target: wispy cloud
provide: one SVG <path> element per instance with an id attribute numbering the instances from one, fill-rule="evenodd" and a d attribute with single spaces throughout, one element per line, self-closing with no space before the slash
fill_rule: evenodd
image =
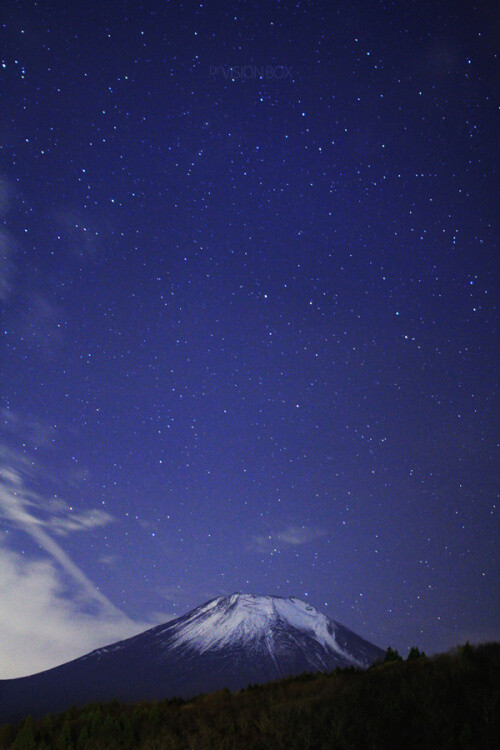
<path id="1" fill-rule="evenodd" d="M 70 534 L 88 532 L 114 522 L 113 517 L 100 508 L 77 511 L 63 499 L 35 491 L 30 487 L 32 478 L 43 476 L 44 471 L 39 462 L 29 455 L 0 443 L 0 515 L 5 530 L 0 536 L 0 679 L 39 671 L 80 655 L 92 649 L 130 636 L 152 625 L 157 621 L 135 622 L 112 603 L 74 561 L 55 536 L 66 537 Z M 20 554 L 10 546 L 15 532 L 28 535 L 41 551 L 41 558 L 36 559 Z"/>
<path id="2" fill-rule="evenodd" d="M 9 234 L 4 230 L 0 228 L 0 302 L 6 302 L 12 293 L 14 272 L 14 259 L 15 243 Z"/>
<path id="3" fill-rule="evenodd" d="M 6 302 L 11 296 L 13 289 L 13 282 L 15 270 L 14 258 L 17 247 L 15 240 L 3 227 L 0 231 L 0 302 Z M 0 175 L 0 217 L 6 216 L 12 209 L 17 199 L 17 191 L 13 183 L 2 175 Z"/>
<path id="4" fill-rule="evenodd" d="M 45 356 L 50 357 L 53 353 L 54 348 L 61 338 L 63 314 L 61 309 L 40 293 L 35 293 L 28 301 L 21 313 L 19 325 L 19 333 L 22 339 L 29 344 L 36 344 L 40 346 Z"/>
<path id="5" fill-rule="evenodd" d="M 79 513 L 72 513 L 68 514 L 64 517 L 54 517 L 47 525 L 53 532 L 61 536 L 65 536 L 74 531 L 84 531 L 108 525 L 114 521 L 113 517 L 108 513 L 100 509 L 94 509 Z"/>
<path id="6" fill-rule="evenodd" d="M 180 585 L 173 585 L 171 586 L 165 586 L 159 587 L 157 591 L 161 597 L 167 601 L 173 602 L 177 602 L 179 598 L 180 592 Z"/>
<path id="7" fill-rule="evenodd" d="M 162 625 L 178 617 L 178 613 L 171 611 L 154 611 L 150 613 L 150 618 L 154 624 Z"/>
<path id="8" fill-rule="evenodd" d="M 102 554 L 98 557 L 101 564 L 106 565 L 111 567 L 115 565 L 119 560 L 120 556 L 116 554 L 108 553 L 110 554 Z"/>
<path id="9" fill-rule="evenodd" d="M 21 438 L 23 443 L 29 442 L 35 449 L 49 444 L 55 435 L 56 429 L 54 425 L 47 424 L 33 417 L 29 417 L 25 415 L 21 416 L 18 412 L 7 408 L 0 408 L 0 427 L 5 436 L 15 438 L 13 439 Z"/>
<path id="10" fill-rule="evenodd" d="M 57 542 L 50 535 L 44 528 L 62 528 L 67 533 L 70 529 L 72 519 L 54 515 L 45 520 L 39 518 L 31 510 L 34 504 L 33 493 L 24 493 L 21 478 L 10 470 L 3 470 L 0 476 L 0 513 L 18 528 L 30 535 L 35 542 L 55 561 L 60 564 L 62 568 L 83 590 L 87 596 L 98 602 L 112 615 L 127 619 L 125 615 L 118 609 L 103 595 Z"/>
<path id="11" fill-rule="evenodd" d="M 327 536 L 328 532 L 324 529 L 313 526 L 290 526 L 285 529 L 273 532 L 263 535 L 255 535 L 251 537 L 250 549 L 258 551 L 267 551 L 288 549 L 306 544 L 323 537 Z"/>
<path id="12" fill-rule="evenodd" d="M 54 561 L 50 559 L 31 561 L 2 545 L 0 553 L 0 678 L 10 678 L 34 673 L 82 655 L 93 649 L 134 635 L 152 624 L 134 622 L 119 613 L 113 614 L 108 607 L 98 607 L 91 610 L 86 599 L 78 596 L 64 581 Z"/>
<path id="13" fill-rule="evenodd" d="M 7 214 L 10 209 L 11 204 L 12 200 L 12 187 L 10 181 L 4 177 L 0 175 L 0 216 Z"/>
<path id="14" fill-rule="evenodd" d="M 81 259 L 90 258 L 94 256 L 99 250 L 103 242 L 109 234 L 110 228 L 109 222 L 101 219 L 98 223 L 93 219 L 79 211 L 67 207 L 61 208 L 55 212 L 55 219 L 57 224 L 71 254 Z"/>

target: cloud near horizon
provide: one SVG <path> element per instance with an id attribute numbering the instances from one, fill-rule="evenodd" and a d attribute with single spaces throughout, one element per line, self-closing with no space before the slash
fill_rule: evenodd
<path id="1" fill-rule="evenodd" d="M 64 501 L 42 496 L 30 490 L 23 479 L 22 462 L 8 461 L 15 457 L 15 451 L 4 450 L 5 446 L 0 445 L 0 513 L 5 531 L 0 537 L 0 680 L 35 673 L 80 656 L 92 650 L 129 637 L 158 623 L 153 614 L 148 622 L 134 621 L 112 603 L 74 562 L 69 554 L 51 535 L 67 536 L 71 533 L 87 531 L 114 522 L 113 517 L 99 509 L 77 513 Z M 40 548 L 41 556 L 36 559 L 12 550 L 8 543 L 11 531 L 26 533 Z"/>
<path id="2" fill-rule="evenodd" d="M 135 635 L 155 623 L 137 623 L 118 613 L 114 615 L 98 601 L 91 612 L 89 598 L 76 592 L 64 582 L 62 575 L 52 560 L 26 560 L 19 554 L 2 545 L 0 549 L 0 679 L 13 678 L 35 673 L 80 656 L 94 649 Z"/>

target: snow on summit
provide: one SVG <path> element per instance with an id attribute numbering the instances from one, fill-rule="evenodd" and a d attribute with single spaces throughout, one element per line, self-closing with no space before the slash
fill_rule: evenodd
<path id="1" fill-rule="evenodd" d="M 188 645 L 201 652 L 234 644 L 249 645 L 265 640 L 269 648 L 270 633 L 275 635 L 276 631 L 294 629 L 313 637 L 323 648 L 343 654 L 343 651 L 335 639 L 335 623 L 310 605 L 298 599 L 235 593 L 229 596 L 219 597 L 196 609 L 175 628 L 174 641 L 177 645 Z"/>

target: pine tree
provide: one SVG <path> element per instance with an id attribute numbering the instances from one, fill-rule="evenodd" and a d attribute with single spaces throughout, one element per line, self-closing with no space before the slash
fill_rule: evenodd
<path id="1" fill-rule="evenodd" d="M 128 714 L 124 712 L 121 713 L 120 720 L 122 741 L 125 747 L 132 747 L 134 742 L 134 733 L 132 723 Z"/>
<path id="2" fill-rule="evenodd" d="M 102 712 L 98 706 L 88 717 L 89 729 L 91 736 L 95 737 L 100 735 L 102 728 Z"/>
<path id="3" fill-rule="evenodd" d="M 402 661 L 402 657 L 401 657 L 396 649 L 393 650 L 389 645 L 385 655 L 384 662 L 401 661 Z"/>
<path id="4" fill-rule="evenodd" d="M 49 741 L 53 741 L 53 737 L 54 729 L 53 720 L 51 714 L 49 714 L 44 717 L 41 727 L 42 733 L 44 735 L 45 739 Z"/>
<path id="5" fill-rule="evenodd" d="M 111 714 L 107 713 L 104 720 L 102 727 L 102 733 L 106 738 L 113 737 L 115 733 L 115 722 Z"/>
<path id="6" fill-rule="evenodd" d="M 29 715 L 23 722 L 17 734 L 13 747 L 14 750 L 35 750 L 36 746 L 36 742 L 33 718 Z"/>
<path id="7" fill-rule="evenodd" d="M 0 727 L 0 748 L 11 747 L 14 741 L 16 734 L 16 730 L 11 724 L 7 724 Z"/>
<path id="8" fill-rule="evenodd" d="M 77 744 L 78 750 L 85 750 L 86 745 L 90 742 L 90 735 L 89 730 L 87 724 L 84 724 L 79 734 L 78 738 L 78 742 Z"/>
<path id="9" fill-rule="evenodd" d="M 473 649 L 468 640 L 467 640 L 465 644 L 461 647 L 460 648 L 460 654 L 462 658 L 466 658 L 466 659 L 471 657 L 473 653 Z"/>
<path id="10" fill-rule="evenodd" d="M 158 704 L 156 701 L 153 701 L 151 705 L 151 709 L 150 709 L 148 718 L 150 726 L 156 729 L 160 723 L 160 716 Z"/>
<path id="11" fill-rule="evenodd" d="M 57 747 L 63 750 L 73 750 L 74 746 L 72 738 L 71 726 L 68 719 L 66 719 L 63 724 L 57 740 Z"/>
<path id="12" fill-rule="evenodd" d="M 411 648 L 407 657 L 408 662 L 409 661 L 420 658 L 421 657 L 425 657 L 425 653 L 422 651 L 420 651 L 418 647 L 415 646 L 411 647 Z"/>

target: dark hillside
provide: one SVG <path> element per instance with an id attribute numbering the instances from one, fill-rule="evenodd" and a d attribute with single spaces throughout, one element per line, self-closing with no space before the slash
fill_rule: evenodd
<path id="1" fill-rule="evenodd" d="M 384 663 L 365 671 L 339 669 L 327 674 L 304 675 L 243 690 L 234 694 L 224 690 L 187 701 L 176 700 L 132 705 L 113 703 L 104 705 L 94 704 L 81 710 L 71 709 L 62 714 L 34 722 L 30 717 L 17 726 L 4 726 L 0 731 L 0 748 L 73 748 L 77 750 L 116 750 L 128 748 L 217 749 L 244 748 L 250 750 L 305 748 L 321 750 L 378 750 L 440 748 L 491 750 L 497 748 L 500 735 L 498 706 L 500 678 L 500 645 L 487 643 L 474 649 L 467 645 L 453 653 Z"/>

